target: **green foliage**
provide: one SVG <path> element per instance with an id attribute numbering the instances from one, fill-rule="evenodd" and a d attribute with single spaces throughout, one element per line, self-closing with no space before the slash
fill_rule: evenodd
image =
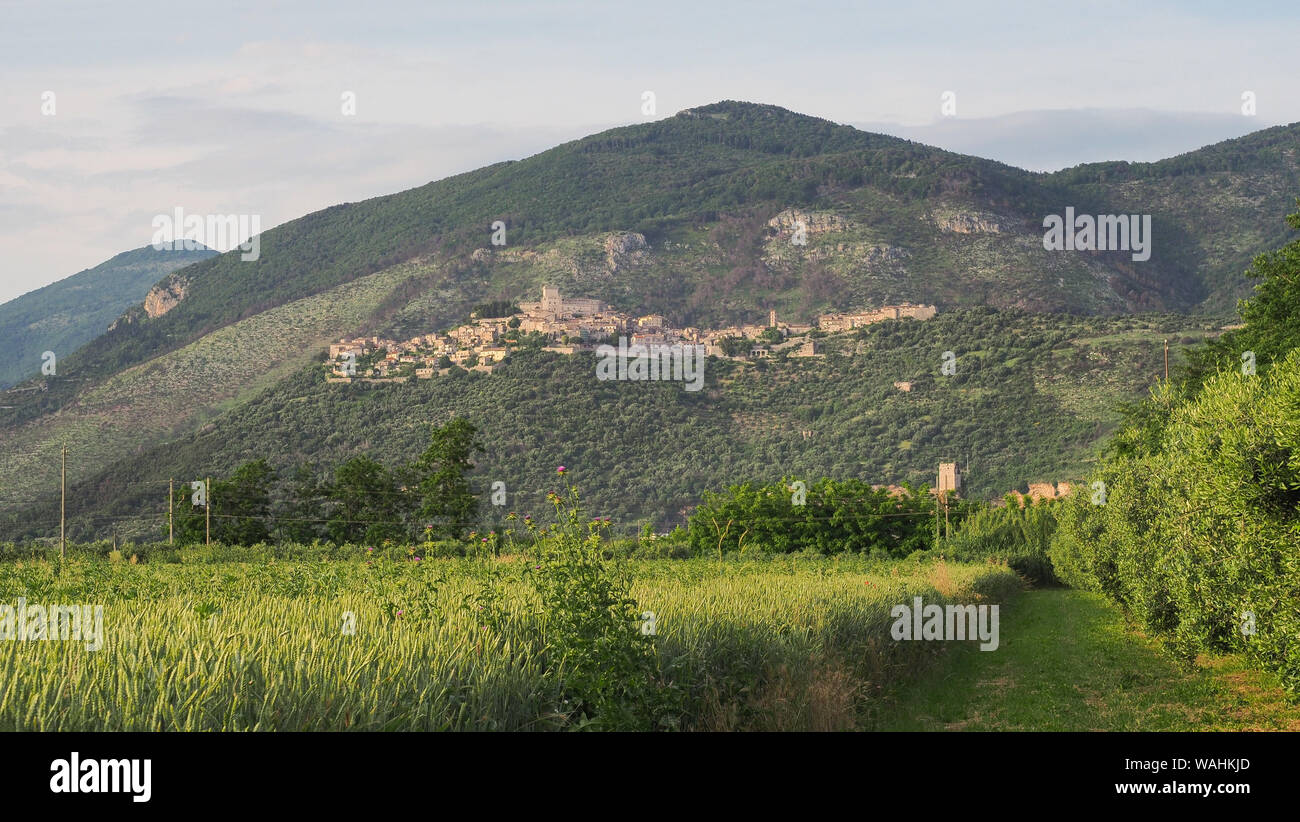
<path id="1" fill-rule="evenodd" d="M 752 342 L 742 337 L 724 337 L 718 341 L 718 345 L 727 356 L 740 356 L 748 354 L 752 346 Z"/>
<path id="2" fill-rule="evenodd" d="M 495 300 L 476 305 L 471 312 L 473 316 L 480 319 L 497 318 L 507 317 L 520 312 L 520 308 L 510 300 Z M 518 327 L 517 321 L 512 327 Z"/>
<path id="3" fill-rule="evenodd" d="M 1050 553 L 1059 576 L 1069 584 L 1096 590 L 1122 604 L 1184 660 L 1203 650 L 1246 651 L 1263 667 L 1278 674 L 1289 692 L 1300 697 L 1300 615 L 1295 608 L 1300 588 L 1300 413 L 1300 239 L 1256 260 L 1255 275 L 1262 278 L 1254 298 L 1241 304 L 1245 327 L 1195 353 L 1177 385 L 1163 385 L 1143 403 L 1129 409 L 1130 424 L 1118 433 L 1095 480 L 1102 493 L 1070 500 L 1063 510 Z M 1256 353 L 1255 373 L 1241 366 L 1242 350 Z M 1288 218 L 1293 228 L 1300 228 L 1300 213 Z"/>
<path id="4" fill-rule="evenodd" d="M 1161 360 L 1162 324 L 1199 329 L 1205 322 L 1183 317 L 1069 318 L 975 309 L 941 314 L 929 321 L 893 321 L 825 339 L 827 356 L 769 364 L 765 371 L 713 357 L 705 362 L 705 391 L 683 391 L 680 384 L 597 381 L 591 356 L 521 350 L 491 375 L 457 372 L 398 385 L 325 384 L 319 366 L 306 368 L 215 421 L 211 429 L 126 456 L 98 473 L 70 472 L 69 534 L 80 540 L 107 533 L 105 516 L 147 516 L 150 530 L 159 527 L 157 494 L 147 483 L 227 471 L 262 456 L 286 478 L 294 477 L 306 454 L 328 470 L 361 453 L 397 470 L 427 449 L 430 412 L 471 420 L 485 449 L 469 476 L 476 488 L 506 477 L 512 511 L 542 512 L 556 463 L 566 464 L 582 479 L 592 510 L 621 522 L 652 522 L 662 532 L 681 524 L 705 491 L 746 480 L 768 485 L 789 476 L 852 478 L 871 484 L 933 484 L 938 462 L 956 460 L 965 465 L 963 491 L 969 497 L 997 497 L 1030 481 L 1060 481 L 1084 476 L 1096 445 L 1119 421 L 1114 399 L 1144 392 Z M 0 513 L 0 534 L 47 536 L 58 519 L 57 474 L 39 506 Z M 325 517 L 321 511 L 294 512 L 297 496 L 282 485 L 273 491 L 274 523 Z M 958 375 L 948 378 L 938 374 L 945 340 L 960 341 Z M 489 530 L 504 512 L 488 508 L 478 526 Z M 279 537 L 309 541 L 325 534 L 309 531 Z M 913 381 L 911 393 L 892 387 L 897 380 Z M 638 493 L 626 493 L 628 477 L 638 482 Z"/>
<path id="5" fill-rule="evenodd" d="M 1003 562 L 1036 584 L 1051 584 L 1058 581 L 1052 567 L 1049 550 L 1057 526 L 1056 512 L 1062 502 L 1051 500 L 1035 500 L 1021 506 L 1009 494 L 1002 506 L 983 508 L 968 515 L 942 544 L 944 555 L 950 558 L 965 561 L 994 560 Z M 1078 496 L 1083 492 L 1075 491 L 1074 496 Z"/>
<path id="6" fill-rule="evenodd" d="M 382 464 L 365 456 L 357 456 L 337 467 L 328 494 L 332 507 L 326 526 L 328 537 L 336 543 L 379 542 L 402 539 L 405 529 L 403 519 L 404 507 L 396 476 Z"/>
<path id="7" fill-rule="evenodd" d="M 415 465 L 414 470 L 421 496 L 420 517 L 428 521 L 436 533 L 451 537 L 459 537 L 475 524 L 479 501 L 471 490 L 468 476 L 473 467 L 471 456 L 484 450 L 476 428 L 464 418 L 455 418 L 443 426 L 433 426 L 430 444 Z"/>
<path id="8" fill-rule="evenodd" d="M 874 556 L 903 557 L 931 547 L 936 503 L 925 488 L 898 496 L 853 479 L 837 481 L 825 478 L 799 488 L 793 478 L 771 485 L 742 484 L 730 487 L 725 493 L 706 492 L 701 503 L 691 515 L 687 528 L 691 546 L 697 555 L 717 555 L 750 551 L 785 553 L 809 551 L 825 554 L 852 552 Z"/>
<path id="9" fill-rule="evenodd" d="M 1258 281 L 1253 294 L 1239 303 L 1238 310 L 1244 327 L 1230 331 L 1203 347 L 1192 351 L 1187 367 L 1180 372 L 1177 391 L 1182 398 L 1193 395 L 1209 377 L 1221 369 L 1241 369 L 1246 352 L 1253 354 L 1256 371 L 1262 374 L 1300 344 L 1300 242 L 1299 237 L 1280 248 L 1258 255 L 1246 275 Z M 1287 223 L 1293 231 L 1300 231 L 1300 211 L 1287 216 Z"/>
<path id="10" fill-rule="evenodd" d="M 659 720 L 676 722 L 672 710 L 658 690 L 654 636 L 641 631 L 641 612 L 631 593 L 631 578 L 627 566 L 616 557 L 607 557 L 601 531 L 609 525 L 606 520 L 585 520 L 577 490 L 570 486 L 565 494 L 551 494 L 557 521 L 543 537 L 533 528 L 528 531 L 535 539 L 527 551 L 527 578 L 536 593 L 545 634 L 545 651 L 555 671 L 564 671 L 562 686 L 572 704 L 571 713 L 582 728 L 615 730 L 656 730 Z"/>
<path id="11" fill-rule="evenodd" d="M 1280 676 L 1289 692 L 1300 696 L 1300 616 L 1294 605 L 1300 598 L 1300 376 L 1300 351 L 1294 351 L 1261 378 L 1227 370 L 1211 378 L 1197 398 L 1173 408 L 1158 451 L 1113 457 L 1098 475 L 1106 489 L 1105 505 L 1094 505 L 1083 495 L 1068 504 L 1051 556 L 1065 582 L 1098 590 L 1125 606 L 1150 630 L 1166 639 L 1171 649 L 1188 660 L 1201 650 L 1243 651 Z"/>

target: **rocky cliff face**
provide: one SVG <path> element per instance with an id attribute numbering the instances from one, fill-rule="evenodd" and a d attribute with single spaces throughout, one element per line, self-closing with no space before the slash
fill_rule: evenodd
<path id="1" fill-rule="evenodd" d="M 621 265 L 644 257 L 647 243 L 643 234 L 632 232 L 623 232 L 609 235 L 605 240 L 604 247 L 607 267 L 611 273 L 617 271 Z"/>
<path id="2" fill-rule="evenodd" d="M 940 231 L 963 234 L 988 233 L 996 234 L 1003 232 L 1003 226 L 997 217 L 993 215 L 973 212 L 957 212 L 959 213 L 936 214 L 932 217 Z"/>
<path id="3" fill-rule="evenodd" d="M 789 233 L 794 231 L 801 222 L 809 236 L 829 232 L 846 230 L 849 226 L 848 221 L 836 214 L 825 212 L 810 212 L 797 209 L 786 209 L 767 222 L 769 226 L 782 233 Z"/>
<path id="4" fill-rule="evenodd" d="M 153 288 L 146 296 L 144 303 L 144 309 L 148 317 L 152 319 L 167 313 L 184 299 L 189 285 L 187 280 L 177 277 L 171 277 L 166 281 Z"/>

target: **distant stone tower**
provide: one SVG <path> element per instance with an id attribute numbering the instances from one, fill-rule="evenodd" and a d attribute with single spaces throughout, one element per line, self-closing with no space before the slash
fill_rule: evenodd
<path id="1" fill-rule="evenodd" d="M 941 494 L 945 494 L 950 492 L 955 493 L 960 492 L 961 482 L 961 477 L 960 472 L 956 463 L 939 463 L 937 491 Z"/>
<path id="2" fill-rule="evenodd" d="M 777 318 L 775 309 L 769 310 L 769 327 L 777 327 Z"/>
<path id="3" fill-rule="evenodd" d="M 540 308 L 542 313 L 557 316 L 562 312 L 563 302 L 558 288 L 551 286 L 543 286 Z"/>

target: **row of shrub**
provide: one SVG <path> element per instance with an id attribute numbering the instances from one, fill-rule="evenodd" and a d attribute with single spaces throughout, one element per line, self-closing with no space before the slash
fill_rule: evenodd
<path id="1" fill-rule="evenodd" d="M 1172 405 L 1168 424 L 1158 432 L 1158 442 L 1105 461 L 1100 478 L 1106 489 L 1105 504 L 1095 505 L 1084 494 L 1070 500 L 1061 511 L 1060 529 L 1051 551 L 1057 574 L 1071 586 L 1099 591 L 1120 604 L 1185 659 L 1205 650 L 1244 652 L 1281 677 L 1288 692 L 1300 696 L 1300 351 L 1295 351 L 1264 377 L 1224 371 L 1211 379 L 1193 402 Z"/>
<path id="2" fill-rule="evenodd" d="M 1127 425 L 1118 432 L 1100 466 L 1091 495 L 1075 495 L 1059 509 L 1059 527 L 1049 551 L 1056 573 L 1067 584 L 1100 592 L 1118 603 L 1186 661 L 1205 651 L 1242 652 L 1279 677 L 1288 693 L 1300 698 L 1300 239 L 1255 259 L 1249 275 L 1261 279 L 1250 299 L 1240 302 L 1241 326 L 1189 352 L 1188 364 L 1144 402 L 1126 409 Z M 1300 231 L 1299 213 L 1288 216 L 1290 227 Z"/>

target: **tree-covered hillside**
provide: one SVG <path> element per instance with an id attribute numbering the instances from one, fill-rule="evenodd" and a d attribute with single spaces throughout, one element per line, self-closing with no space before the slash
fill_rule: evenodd
<path id="1" fill-rule="evenodd" d="M 70 355 L 84 344 L 104 333 L 127 308 L 142 301 L 152 286 L 170 272 L 216 254 L 213 250 L 157 250 L 147 247 L 121 253 L 94 267 L 0 304 L 0 341 L 4 342 L 5 354 L 0 360 L 0 389 L 40 372 L 43 351 L 52 351 L 59 357 Z"/>
<path id="2" fill-rule="evenodd" d="M 931 321 L 893 321 L 826 338 L 827 357 L 751 363 L 707 359 L 704 390 L 687 392 L 680 383 L 598 381 L 593 357 L 520 350 L 495 374 L 459 372 L 404 384 L 325 384 L 320 365 L 302 370 L 189 436 L 125 455 L 103 471 L 72 473 L 69 515 L 73 534 L 156 533 L 165 509 L 167 481 L 227 476 L 245 462 L 265 457 L 286 483 L 309 461 L 320 478 L 352 456 L 365 455 L 393 468 L 413 461 L 428 443 L 429 425 L 464 416 L 480 430 L 487 451 L 475 461 L 474 489 L 486 498 L 492 482 L 505 482 L 507 507 L 483 506 L 489 521 L 510 511 L 541 512 L 557 466 L 566 465 L 597 512 L 627 525 L 647 520 L 662 528 L 676 522 L 706 491 L 746 479 L 771 482 L 786 476 L 858 478 L 866 482 L 932 484 L 940 460 L 969 465 L 966 491 L 989 498 L 1034 481 L 1068 481 L 1087 473 L 1094 446 L 1118 421 L 1117 400 L 1141 396 L 1163 367 L 1161 341 L 1169 337 L 1177 363 L 1178 346 L 1203 340 L 1215 323 L 1185 317 L 1065 318 L 975 309 L 940 315 Z M 49 535 L 59 509 L 55 487 L 42 494 L 43 502 L 6 517 L 5 535 Z M 956 375 L 941 374 L 944 350 L 956 355 Z M 910 392 L 894 386 L 911 381 Z"/>

